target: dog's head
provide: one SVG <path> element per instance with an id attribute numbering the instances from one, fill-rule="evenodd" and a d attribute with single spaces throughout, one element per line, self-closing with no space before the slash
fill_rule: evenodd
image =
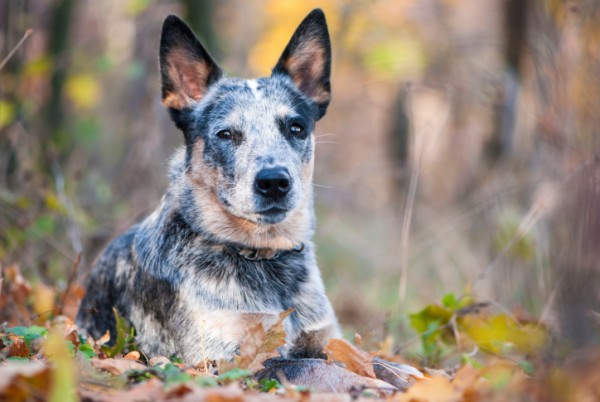
<path id="1" fill-rule="evenodd" d="M 330 70 L 331 58 L 330 41 L 324 15 L 321 10 L 314 10 L 302 21 L 273 69 L 270 77 L 251 80 L 226 77 L 185 23 L 175 16 L 168 16 L 164 23 L 160 47 L 160 61 L 163 101 L 177 127 L 183 131 L 187 148 L 185 165 L 188 188 L 187 203 L 193 204 L 197 226 L 215 237 L 261 248 L 290 248 L 303 240 L 311 225 L 313 155 L 315 122 L 324 115 L 330 100 Z"/>

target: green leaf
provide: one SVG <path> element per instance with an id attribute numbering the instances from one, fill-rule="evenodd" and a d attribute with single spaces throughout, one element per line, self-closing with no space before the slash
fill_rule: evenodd
<path id="1" fill-rule="evenodd" d="M 48 331 L 46 328 L 38 326 L 32 326 L 28 327 L 18 327 L 8 328 L 6 331 L 15 335 L 23 338 L 28 348 L 30 347 L 30 342 L 34 340 L 42 337 L 47 335 Z"/>
<path id="2" fill-rule="evenodd" d="M 461 355 L 461 359 L 464 364 L 468 364 L 470 365 L 474 368 L 478 369 L 482 367 L 481 364 L 472 357 L 466 354 Z"/>
<path id="3" fill-rule="evenodd" d="M 42 215 L 37 218 L 29 228 L 27 228 L 27 234 L 31 236 L 42 236 L 49 235 L 53 233 L 55 228 L 55 220 L 53 216 L 49 215 Z"/>
<path id="4" fill-rule="evenodd" d="M 252 375 L 252 371 L 245 369 L 235 368 L 233 369 L 228 371 L 224 373 L 219 375 L 218 378 L 219 381 L 234 381 L 249 377 Z"/>
<path id="5" fill-rule="evenodd" d="M 9 357 L 5 360 L 12 361 L 27 361 L 31 360 L 27 357 L 13 356 L 11 357 Z"/>
<path id="6" fill-rule="evenodd" d="M 524 373 L 528 375 L 532 375 L 533 374 L 535 370 L 535 367 L 531 362 L 524 360 L 519 362 L 519 366 L 523 371 Z"/>
<path id="7" fill-rule="evenodd" d="M 89 359 L 96 356 L 96 352 L 94 350 L 89 344 L 85 343 L 80 343 L 79 348 L 78 347 L 79 352 L 89 360 Z"/>
<path id="8" fill-rule="evenodd" d="M 193 379 L 190 375 L 184 372 L 178 367 L 172 364 L 167 364 L 162 367 L 155 367 L 155 369 L 159 375 L 165 383 L 178 383 L 187 382 Z"/>
<path id="9" fill-rule="evenodd" d="M 175 363 L 179 363 L 182 364 L 183 362 L 183 360 L 179 357 L 175 355 L 171 355 L 168 359 Z"/>
<path id="10" fill-rule="evenodd" d="M 268 392 L 272 390 L 273 389 L 277 389 L 282 388 L 282 386 L 277 380 L 273 379 L 263 378 L 259 383 L 260 391 L 263 392 Z"/>
<path id="11" fill-rule="evenodd" d="M 435 304 L 430 304 L 418 313 L 409 315 L 411 327 L 421 334 L 429 330 L 431 323 L 437 323 L 438 326 L 442 326 L 447 324 L 452 316 L 453 312 L 445 308 Z"/>
<path id="12" fill-rule="evenodd" d="M 133 328 L 129 326 L 125 319 L 119 314 L 115 308 L 113 308 L 113 312 L 115 316 L 116 324 L 117 336 L 115 342 L 113 346 L 102 346 L 103 352 L 109 357 L 113 358 L 118 354 L 123 353 L 124 349 L 129 343 L 133 342 Z"/>
<path id="13" fill-rule="evenodd" d="M 457 300 L 454 294 L 453 293 L 449 293 L 445 295 L 444 295 L 442 299 L 442 305 L 447 308 L 453 310 L 455 310 L 457 305 Z"/>
<path id="14" fill-rule="evenodd" d="M 214 387 L 218 386 L 218 382 L 217 382 L 216 378 L 213 377 L 209 375 L 206 375 L 197 377 L 193 380 L 194 384 L 195 384 L 201 387 Z"/>

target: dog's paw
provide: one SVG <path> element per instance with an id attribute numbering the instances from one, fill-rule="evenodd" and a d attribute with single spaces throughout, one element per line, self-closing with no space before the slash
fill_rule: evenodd
<path id="1" fill-rule="evenodd" d="M 417 369 L 411 366 L 388 361 L 378 358 L 373 358 L 373 367 L 377 378 L 386 382 L 401 390 L 407 389 L 409 387 L 413 384 L 415 378 L 423 378 L 423 374 Z"/>

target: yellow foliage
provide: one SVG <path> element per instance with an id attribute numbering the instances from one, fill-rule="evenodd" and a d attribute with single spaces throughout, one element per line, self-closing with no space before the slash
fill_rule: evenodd
<path id="1" fill-rule="evenodd" d="M 48 286 L 41 282 L 38 282 L 32 290 L 33 298 L 33 308 L 35 313 L 47 317 L 47 314 L 53 311 L 55 305 L 55 301 L 56 293 L 54 288 Z"/>
<path id="2" fill-rule="evenodd" d="M 37 58 L 26 63 L 24 67 L 23 72 L 24 76 L 29 78 L 39 76 L 46 76 L 51 69 L 53 65 L 52 60 L 47 56 L 43 56 L 38 58 Z"/>
<path id="3" fill-rule="evenodd" d="M 325 12 L 330 35 L 334 36 L 338 29 L 339 25 L 339 10 L 342 5 L 333 1 L 325 3 L 315 0 L 300 1 L 290 0 L 270 0 L 264 2 L 266 19 L 277 22 L 268 27 L 263 31 L 254 47 L 250 50 L 249 57 L 249 64 L 254 73 L 264 75 L 274 66 L 293 33 L 293 28 L 289 27 L 296 27 L 307 14 L 314 8 L 321 8 Z"/>
<path id="4" fill-rule="evenodd" d="M 522 353 L 534 353 L 538 351 L 545 345 L 548 340 L 548 333 L 544 327 L 538 324 L 530 323 L 521 324 L 512 318 L 504 314 L 501 314 L 490 317 L 476 316 L 469 316 L 461 317 L 459 322 L 461 330 L 465 333 L 480 347 L 485 350 L 495 353 L 500 353 L 513 347 Z"/>
<path id="5" fill-rule="evenodd" d="M 99 100 L 101 92 L 100 86 L 97 80 L 90 74 L 77 74 L 68 78 L 66 85 L 66 94 L 75 106 L 84 109 L 90 109 L 96 106 Z"/>
<path id="6" fill-rule="evenodd" d="M 74 359 L 70 356 L 69 349 L 66 342 L 63 338 L 60 330 L 56 330 L 48 336 L 45 346 L 45 353 L 53 365 L 53 373 L 51 387 L 51 395 L 49 400 L 52 402 L 70 402 L 78 400 L 76 392 L 77 376 L 77 372 Z"/>
<path id="7" fill-rule="evenodd" d="M 0 129 L 10 124 L 14 120 L 16 113 L 16 109 L 13 103 L 4 100 L 0 100 Z"/>

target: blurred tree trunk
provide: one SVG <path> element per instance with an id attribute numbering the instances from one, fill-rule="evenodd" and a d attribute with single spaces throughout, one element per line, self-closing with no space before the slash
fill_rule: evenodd
<path id="1" fill-rule="evenodd" d="M 5 1 L 0 3 L 0 28 L 2 41 L 0 44 L 0 61 L 5 59 L 24 34 L 25 29 L 15 16 L 21 16 L 23 5 L 13 2 Z M 7 126 L 4 128 L 0 127 L 0 187 L 11 186 L 13 179 L 13 175 L 16 170 L 16 150 L 13 143 L 5 132 L 9 131 Z M 13 79 L 17 75 L 22 63 L 19 51 L 13 55 L 13 56 L 0 72 L 0 79 Z M 12 104 L 19 105 L 19 100 L 15 93 L 2 84 L 0 87 L 0 99 L 10 101 Z M 2 217 L 0 214 L 0 224 L 2 224 Z M 6 227 L 8 225 L 0 225 Z"/>
<path id="2" fill-rule="evenodd" d="M 57 0 L 51 12 L 52 16 L 50 20 L 48 54 L 53 64 L 51 80 L 50 96 L 44 107 L 44 126 L 41 130 L 45 131 L 46 140 L 41 142 L 41 150 L 42 154 L 40 160 L 42 171 L 50 173 L 53 161 L 60 161 L 62 157 L 68 154 L 72 146 L 70 136 L 65 132 L 63 104 L 63 98 L 65 83 L 67 78 L 70 52 L 69 45 L 69 33 L 73 19 L 75 0 Z"/>
<path id="3" fill-rule="evenodd" d="M 560 184 L 560 201 L 553 222 L 551 257 L 555 272 L 556 299 L 554 305 L 562 338 L 573 346 L 579 347 L 600 342 L 600 330 L 594 317 L 600 310 L 600 117 L 600 97 L 597 92 L 600 87 L 600 50 L 597 45 L 600 34 L 600 5 L 596 2 L 561 4 L 553 9 L 544 3 L 535 5 L 535 37 L 531 37 L 538 84 L 539 115 L 537 133 L 537 156 L 544 160 L 545 175 L 552 180 L 562 177 Z"/>
<path id="4" fill-rule="evenodd" d="M 393 173 L 394 191 L 394 196 L 399 200 L 403 189 L 407 187 L 409 148 L 410 148 L 410 123 L 409 109 L 410 95 L 408 85 L 405 84 L 400 86 L 393 104 L 392 114 L 391 112 L 392 119 L 390 132 L 388 136 L 390 157 L 394 171 Z"/>
<path id="5" fill-rule="evenodd" d="M 181 0 L 185 8 L 185 19 L 190 25 L 192 29 L 200 39 L 203 44 L 214 58 L 218 59 L 221 55 L 220 49 L 214 33 L 213 18 L 216 7 L 216 2 L 213 0 L 205 0 L 201 1 L 193 0 Z"/>
<path id="6" fill-rule="evenodd" d="M 528 46 L 528 28 L 530 8 L 530 0 L 505 0 L 503 7 L 503 27 L 504 43 L 503 56 L 505 65 L 504 76 L 501 89 L 498 95 L 498 103 L 495 111 L 494 124 L 492 135 L 486 147 L 486 152 L 489 162 L 493 162 L 499 159 L 506 153 L 511 151 L 517 114 L 517 101 L 521 79 L 522 60 Z"/>

